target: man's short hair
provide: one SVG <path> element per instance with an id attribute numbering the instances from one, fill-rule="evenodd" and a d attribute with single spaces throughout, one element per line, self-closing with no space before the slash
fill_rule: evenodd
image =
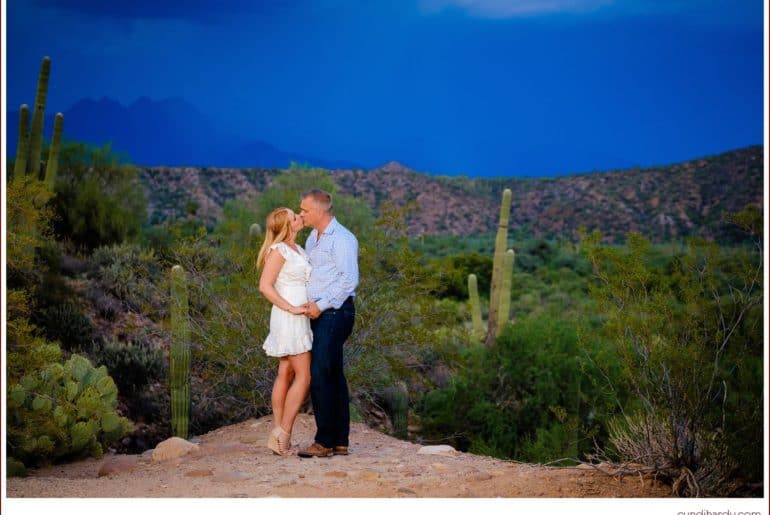
<path id="1" fill-rule="evenodd" d="M 309 197 L 313 199 L 322 209 L 328 212 L 332 212 L 333 207 L 332 198 L 331 194 L 323 190 L 319 189 L 313 189 L 303 193 L 301 198 L 304 199 Z"/>

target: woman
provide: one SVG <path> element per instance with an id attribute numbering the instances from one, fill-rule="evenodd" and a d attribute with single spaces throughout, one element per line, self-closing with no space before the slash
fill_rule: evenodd
<path id="1" fill-rule="evenodd" d="M 268 355 L 279 358 L 278 374 L 273 387 L 271 400 L 275 426 L 268 439 L 267 445 L 275 454 L 287 456 L 291 445 L 291 432 L 298 412 L 308 393 L 310 382 L 310 351 L 312 347 L 312 333 L 309 320 L 305 315 L 307 299 L 307 285 L 311 269 L 306 253 L 295 241 L 296 234 L 303 228 L 303 220 L 290 209 L 284 207 L 276 209 L 268 215 L 266 222 L 266 237 L 257 257 L 257 267 L 262 269 L 259 286 L 260 292 L 273 304 L 270 321 L 270 331 L 262 347 Z"/>

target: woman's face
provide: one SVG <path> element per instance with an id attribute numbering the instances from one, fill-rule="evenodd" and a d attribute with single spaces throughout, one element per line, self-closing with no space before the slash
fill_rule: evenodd
<path id="1" fill-rule="evenodd" d="M 289 221 L 292 232 L 296 233 L 300 231 L 304 226 L 303 222 L 302 217 L 293 212 L 290 208 L 287 210 L 290 222 Z"/>

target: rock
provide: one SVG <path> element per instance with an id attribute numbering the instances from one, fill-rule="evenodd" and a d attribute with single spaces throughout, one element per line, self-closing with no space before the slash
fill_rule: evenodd
<path id="1" fill-rule="evenodd" d="M 139 455 L 120 455 L 105 459 L 97 474 L 100 477 L 118 474 L 133 470 L 137 465 L 139 461 Z"/>
<path id="2" fill-rule="evenodd" d="M 443 463 L 432 463 L 431 466 L 432 469 L 438 472 L 445 472 L 449 470 L 449 466 Z"/>
<path id="3" fill-rule="evenodd" d="M 410 495 L 416 495 L 418 494 L 414 491 L 408 488 L 404 487 L 400 487 L 397 491 L 400 493 L 402 493 Z"/>
<path id="4" fill-rule="evenodd" d="M 163 441 L 157 445 L 152 454 L 152 460 L 158 462 L 165 461 L 186 455 L 191 452 L 198 449 L 198 445 L 178 437 L 172 437 Z"/>
<path id="5" fill-rule="evenodd" d="M 486 481 L 492 479 L 493 477 L 491 474 L 483 472 L 478 472 L 480 473 L 474 474 L 471 478 L 471 480 L 476 481 Z"/>
<path id="6" fill-rule="evenodd" d="M 343 478 L 348 476 L 347 472 L 341 471 L 330 471 L 323 474 L 327 477 L 332 477 Z"/>
<path id="7" fill-rule="evenodd" d="M 448 445 L 435 445 L 433 446 L 423 446 L 418 450 L 417 454 L 428 455 L 436 455 L 451 456 L 455 456 L 459 454 L 454 448 Z"/>

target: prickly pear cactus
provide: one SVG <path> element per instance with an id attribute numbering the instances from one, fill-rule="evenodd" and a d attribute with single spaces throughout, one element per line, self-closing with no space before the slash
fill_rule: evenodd
<path id="1" fill-rule="evenodd" d="M 7 390 L 8 422 L 8 454 L 22 464 L 35 465 L 56 459 L 68 459 L 86 456 L 101 457 L 104 448 L 123 437 L 131 428 L 130 421 L 116 413 L 117 399 L 117 388 L 104 366 L 96 368 L 84 357 L 76 354 L 64 363 L 51 363 L 38 370 L 28 372 L 17 383 L 9 384 Z"/>

